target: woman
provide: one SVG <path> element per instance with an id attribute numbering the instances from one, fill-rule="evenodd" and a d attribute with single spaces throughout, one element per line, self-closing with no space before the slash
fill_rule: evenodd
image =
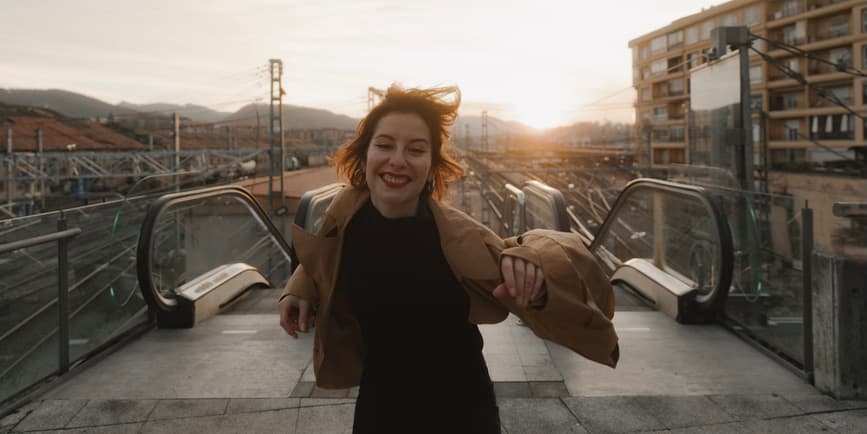
<path id="1" fill-rule="evenodd" d="M 463 170 L 447 153 L 444 145 L 461 99 L 456 88 L 404 89 L 392 85 L 384 99 L 360 122 L 357 137 L 338 152 L 334 159 L 339 174 L 351 184 L 334 198 L 321 229 L 314 235 L 294 226 L 293 235 L 301 264 L 290 279 L 279 302 L 281 326 L 293 337 L 310 329 L 315 315 L 314 370 L 319 388 L 344 388 L 360 385 L 354 420 L 354 432 L 435 432 L 500 433 L 497 405 L 482 352 L 482 339 L 476 324 L 500 322 L 512 311 L 540 336 L 568 346 L 588 358 L 614 367 L 618 357 L 617 338 L 610 321 L 613 314 L 613 293 L 604 273 L 576 236 L 539 229 L 505 241 L 467 215 L 441 203 L 449 183 L 461 176 Z M 455 94 L 453 103 L 445 99 Z"/>

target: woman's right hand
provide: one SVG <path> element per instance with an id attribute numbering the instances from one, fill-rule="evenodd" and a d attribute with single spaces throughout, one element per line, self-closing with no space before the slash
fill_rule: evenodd
<path id="1" fill-rule="evenodd" d="M 278 306 L 280 317 L 280 324 L 287 334 L 297 339 L 298 337 L 297 332 L 300 331 L 306 333 L 313 324 L 314 316 L 311 312 L 311 306 L 309 301 L 290 294 L 285 297 L 279 302 Z"/>

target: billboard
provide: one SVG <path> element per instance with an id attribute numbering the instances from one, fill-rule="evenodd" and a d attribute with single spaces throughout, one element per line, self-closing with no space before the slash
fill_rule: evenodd
<path id="1" fill-rule="evenodd" d="M 722 56 L 718 61 L 704 64 L 690 70 L 689 148 L 689 164 L 721 167 L 731 170 L 736 167 L 735 160 L 736 156 L 735 145 L 741 140 L 736 129 L 739 123 L 740 109 L 740 65 L 738 51 Z"/>

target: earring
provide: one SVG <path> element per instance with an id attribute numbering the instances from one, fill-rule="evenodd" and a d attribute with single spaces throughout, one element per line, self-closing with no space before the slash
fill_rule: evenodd
<path id="1" fill-rule="evenodd" d="M 432 179 L 425 183 L 425 191 L 428 193 L 432 193 L 434 188 L 435 178 Z"/>

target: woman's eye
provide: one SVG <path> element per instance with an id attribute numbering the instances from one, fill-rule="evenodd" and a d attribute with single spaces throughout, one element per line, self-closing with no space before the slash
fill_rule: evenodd
<path id="1" fill-rule="evenodd" d="M 392 145 L 391 144 L 383 143 L 377 143 L 379 144 L 375 144 L 374 146 L 380 149 L 388 149 L 392 147 Z"/>
<path id="2" fill-rule="evenodd" d="M 410 148 L 410 152 L 414 154 L 420 155 L 426 152 L 425 149 L 421 148 Z"/>

